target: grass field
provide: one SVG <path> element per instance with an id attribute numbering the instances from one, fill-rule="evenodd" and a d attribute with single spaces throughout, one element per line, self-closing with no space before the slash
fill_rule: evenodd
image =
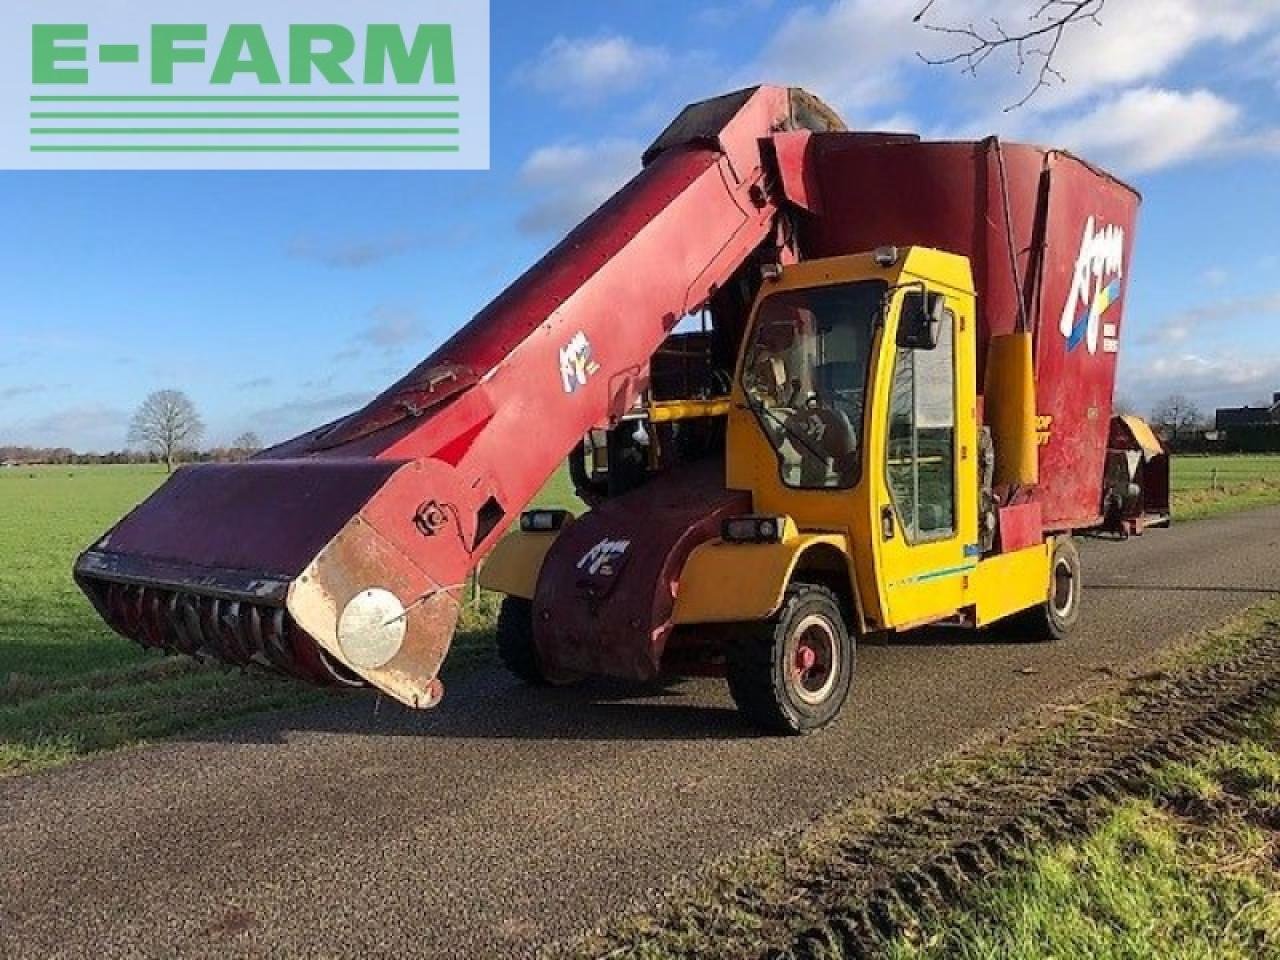
<path id="1" fill-rule="evenodd" d="M 962 840 L 975 840 L 1012 816 L 1052 810 L 1045 804 L 1112 757 L 1128 755 L 1164 708 L 1176 707 L 1179 676 L 1203 676 L 1280 636 L 1280 599 L 1272 599 L 1200 633 L 1148 664 L 1141 678 L 1095 689 L 1075 703 L 1024 717 L 1017 728 L 835 806 L 798 830 L 775 835 L 697 871 L 656 902 L 547 954 L 566 960 L 735 960 L 750 957 L 850 960 L 854 956 L 895 957 L 901 960 L 1102 960 L 1280 958 L 1280 698 L 1274 697 L 1226 741 L 1191 763 L 1166 761 L 1112 802 L 1100 803 L 1092 829 L 1066 832 L 1029 826 L 1002 869 L 970 881 L 920 882 L 929 905 L 920 911 L 905 905 L 919 902 L 908 892 L 892 911 L 899 933 L 856 954 L 840 945 L 872 890 L 901 868 L 931 864 Z"/>
<path id="2" fill-rule="evenodd" d="M 897 960 L 931 960 L 950 957 L 1037 960 L 1044 957 L 1135 958 L 1147 957 L 1243 960 L 1280 955 L 1280 710 L 1263 717 L 1243 742 L 1220 747 L 1195 764 L 1171 764 L 1157 774 L 1147 797 L 1125 803 L 1083 840 L 1047 846 L 1036 853 L 1029 864 L 995 883 L 977 886 L 961 909 L 934 918 L 927 926 L 887 946 L 884 954 Z"/>
<path id="3" fill-rule="evenodd" d="M 213 729 L 255 712 L 316 702 L 333 695 L 260 672 L 240 673 L 146 651 L 108 630 L 76 587 L 70 574 L 76 555 L 164 480 L 164 468 L 145 466 L 9 468 L 0 471 L 0 775 L 59 763 L 88 753 L 196 729 Z M 448 668 L 453 671 L 487 658 L 496 603 L 488 596 L 465 612 Z M 558 474 L 538 501 L 567 505 L 573 500 L 567 477 Z"/>
<path id="4" fill-rule="evenodd" d="M 69 573 L 76 554 L 164 480 L 163 468 L 150 466 L 11 468 L 0 470 L 0 774 L 60 762 L 93 751 L 226 723 L 260 710 L 311 703 L 330 695 L 265 674 L 229 672 L 147 652 L 107 630 L 75 587 Z M 1175 516 L 1181 519 L 1280 501 L 1280 457 L 1187 457 L 1174 460 Z M 488 657 L 495 599 L 487 596 L 467 610 L 447 669 L 456 670 Z M 576 505 L 566 473 L 560 471 L 537 500 L 545 505 Z"/>
<path id="5" fill-rule="evenodd" d="M 1280 504 L 1280 455 L 1188 456 L 1174 457 L 1172 464 L 1173 513 L 1176 520 L 1190 520 L 1257 506 Z"/>

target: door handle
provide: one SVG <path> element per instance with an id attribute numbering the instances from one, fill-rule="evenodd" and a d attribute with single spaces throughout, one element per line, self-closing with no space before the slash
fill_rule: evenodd
<path id="1" fill-rule="evenodd" d="M 884 505 L 881 509 L 881 517 L 882 538 L 887 541 L 894 539 L 895 535 L 894 509 L 889 505 Z"/>

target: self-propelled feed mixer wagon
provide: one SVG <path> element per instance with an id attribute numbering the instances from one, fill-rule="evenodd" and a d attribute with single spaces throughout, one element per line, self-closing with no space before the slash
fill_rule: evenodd
<path id="1" fill-rule="evenodd" d="M 594 673 L 644 680 L 665 672 L 722 670 L 738 705 L 759 726 L 788 733 L 817 729 L 835 717 L 851 688 L 856 638 L 943 622 L 979 627 L 1020 614 L 1030 634 L 1065 637 L 1081 616 L 1081 564 L 1072 533 L 1103 528 L 1133 532 L 1167 511 L 1166 461 L 1143 423 L 1111 416 L 1138 196 L 1118 180 L 1063 152 L 995 141 L 929 143 L 907 135 L 848 132 L 833 111 L 801 90 L 760 86 L 687 107 L 644 155 L 642 171 L 422 364 L 359 411 L 238 464 L 186 466 L 79 558 L 76 578 L 114 629 L 151 647 L 284 671 L 312 683 L 372 686 L 416 708 L 435 705 L 466 579 L 484 560 L 481 582 L 505 595 L 496 635 L 502 659 L 526 681 L 556 684 Z M 522 510 L 566 459 L 587 512 Z"/>

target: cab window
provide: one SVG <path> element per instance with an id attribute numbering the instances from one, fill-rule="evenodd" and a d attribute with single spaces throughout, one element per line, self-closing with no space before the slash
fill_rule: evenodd
<path id="1" fill-rule="evenodd" d="M 944 314 L 937 347 L 932 350 L 897 349 L 889 410 L 887 479 L 898 520 L 909 543 L 944 539 L 956 533 L 956 452 L 955 314 L 949 308 Z"/>
<path id="2" fill-rule="evenodd" d="M 744 363 L 741 382 L 750 408 L 778 458 L 780 479 L 788 486 L 807 489 L 839 489 L 853 487 L 861 473 L 863 408 L 873 340 L 886 289 L 884 281 L 874 280 L 779 292 L 762 301 Z"/>

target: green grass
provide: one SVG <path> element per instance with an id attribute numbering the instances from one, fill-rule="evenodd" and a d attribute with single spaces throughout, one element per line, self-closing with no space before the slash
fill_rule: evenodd
<path id="1" fill-rule="evenodd" d="M 319 702 L 334 695 L 261 672 L 240 673 L 146 650 L 108 630 L 75 585 L 70 572 L 77 554 L 165 480 L 164 468 L 151 466 L 17 467 L 0 470 L 0 775 L 54 765 L 94 752 L 190 731 L 215 729 L 252 713 Z M 489 659 L 497 598 L 486 593 L 466 607 L 446 669 L 453 673 Z M 560 471 L 537 500 L 548 505 L 578 506 L 566 473 Z"/>
<path id="2" fill-rule="evenodd" d="M 1192 520 L 1257 507 L 1280 504 L 1280 455 L 1184 455 L 1171 458 L 1173 513 L 1175 520 Z"/>
<path id="3" fill-rule="evenodd" d="M 0 471 L 0 580 L 0 690 L 29 679 L 64 678 L 137 664 L 146 657 L 141 649 L 110 632 L 75 586 L 70 574 L 76 555 L 164 480 L 164 467 L 143 466 L 8 468 Z"/>
<path id="4" fill-rule="evenodd" d="M 621 960 L 672 960 L 678 958 L 791 957 L 782 947 L 863 905 L 867 849 L 885 830 L 891 838 L 941 801 L 972 798 L 979 809 L 1028 771 L 1051 770 L 1079 751 L 1082 743 L 1143 722 L 1139 712 L 1170 678 L 1229 660 L 1280 630 L 1280 599 L 1255 606 L 1154 660 L 1141 679 L 1108 685 L 1084 702 L 1026 717 L 1017 732 L 916 771 L 901 780 L 853 798 L 803 828 L 708 865 L 650 909 L 635 912 L 547 955 L 582 960 L 607 956 Z M 1210 900 L 1220 921 L 1241 906 L 1237 888 L 1190 887 L 1197 879 L 1216 884 L 1216 870 L 1257 853 L 1280 851 L 1280 832 L 1269 847 L 1267 830 L 1280 830 L 1280 706 L 1255 723 L 1245 742 L 1222 747 L 1195 767 L 1168 766 L 1148 783 L 1149 797 L 1118 809 L 1105 828 L 1078 843 L 1032 848 L 1019 873 L 970 888 L 970 897 L 954 909 L 931 917 L 879 952 L 903 958 L 1110 957 L 1217 957 L 1211 949 L 1184 954 L 1143 949 L 1139 933 L 1101 929 L 1126 900 L 1134 902 L 1134 924 L 1174 924 L 1169 917 L 1154 918 L 1157 908 L 1186 912 L 1178 936 L 1195 924 L 1209 925 L 1194 912 Z M 1101 856 L 1123 843 L 1125 858 L 1153 837 L 1162 840 L 1126 889 L 1115 885 L 1126 878 Z M 1200 794 L 1219 804 L 1211 835 L 1188 833 L 1204 810 L 1184 794 Z M 1049 940 L 1035 924 L 1051 925 L 1060 904 L 1072 927 L 1058 940 Z M 946 848 L 928 839 L 926 829 L 917 852 L 922 861 Z M 1280 889 L 1280 854 L 1262 878 Z M 840 960 L 830 942 L 806 956 Z M 1087 939 L 1081 929 L 1093 936 L 1124 935 L 1113 944 Z M 1178 879 L 1180 900 L 1168 900 L 1171 875 Z M 1037 798 L 1023 787 L 1018 791 L 1030 808 Z M 1248 805 L 1229 799 L 1247 788 Z M 1211 839 L 1225 852 L 1204 851 Z M 1066 873 L 1063 864 L 1084 866 Z"/>
<path id="5" fill-rule="evenodd" d="M 73 583 L 70 573 L 76 554 L 164 480 L 163 468 L 154 466 L 8 468 L 0 470 L 0 774 L 63 761 L 98 750 L 222 724 L 256 711 L 313 703 L 326 695 L 296 683 L 265 675 L 228 673 L 180 658 L 163 658 L 115 635 L 100 620 Z M 1174 463 L 1175 513 L 1181 519 L 1280 501 L 1280 457 L 1176 457 Z M 497 598 L 486 593 L 467 606 L 447 669 L 455 671 L 488 659 Z M 581 510 L 565 470 L 553 477 L 536 502 Z M 1211 491 L 1216 468 L 1218 492 Z"/>
<path id="6" fill-rule="evenodd" d="M 149 466 L 7 468 L 0 472 L 0 624 L 0 774 L 52 765 L 95 751 L 190 730 L 213 727 L 257 711 L 312 702 L 321 694 L 273 676 L 226 671 L 147 651 L 107 629 L 75 585 L 70 570 L 78 553 L 164 480 L 164 468 Z"/>
<path id="7" fill-rule="evenodd" d="M 1046 847 L 1010 876 L 978 889 L 961 908 L 937 918 L 886 947 L 886 955 L 895 959 L 1076 957 L 1106 958 L 1280 958 L 1280 712 L 1272 711 L 1243 743 L 1220 747 L 1199 763 L 1169 765 L 1152 780 L 1149 796 L 1122 805 L 1083 840 Z"/>

